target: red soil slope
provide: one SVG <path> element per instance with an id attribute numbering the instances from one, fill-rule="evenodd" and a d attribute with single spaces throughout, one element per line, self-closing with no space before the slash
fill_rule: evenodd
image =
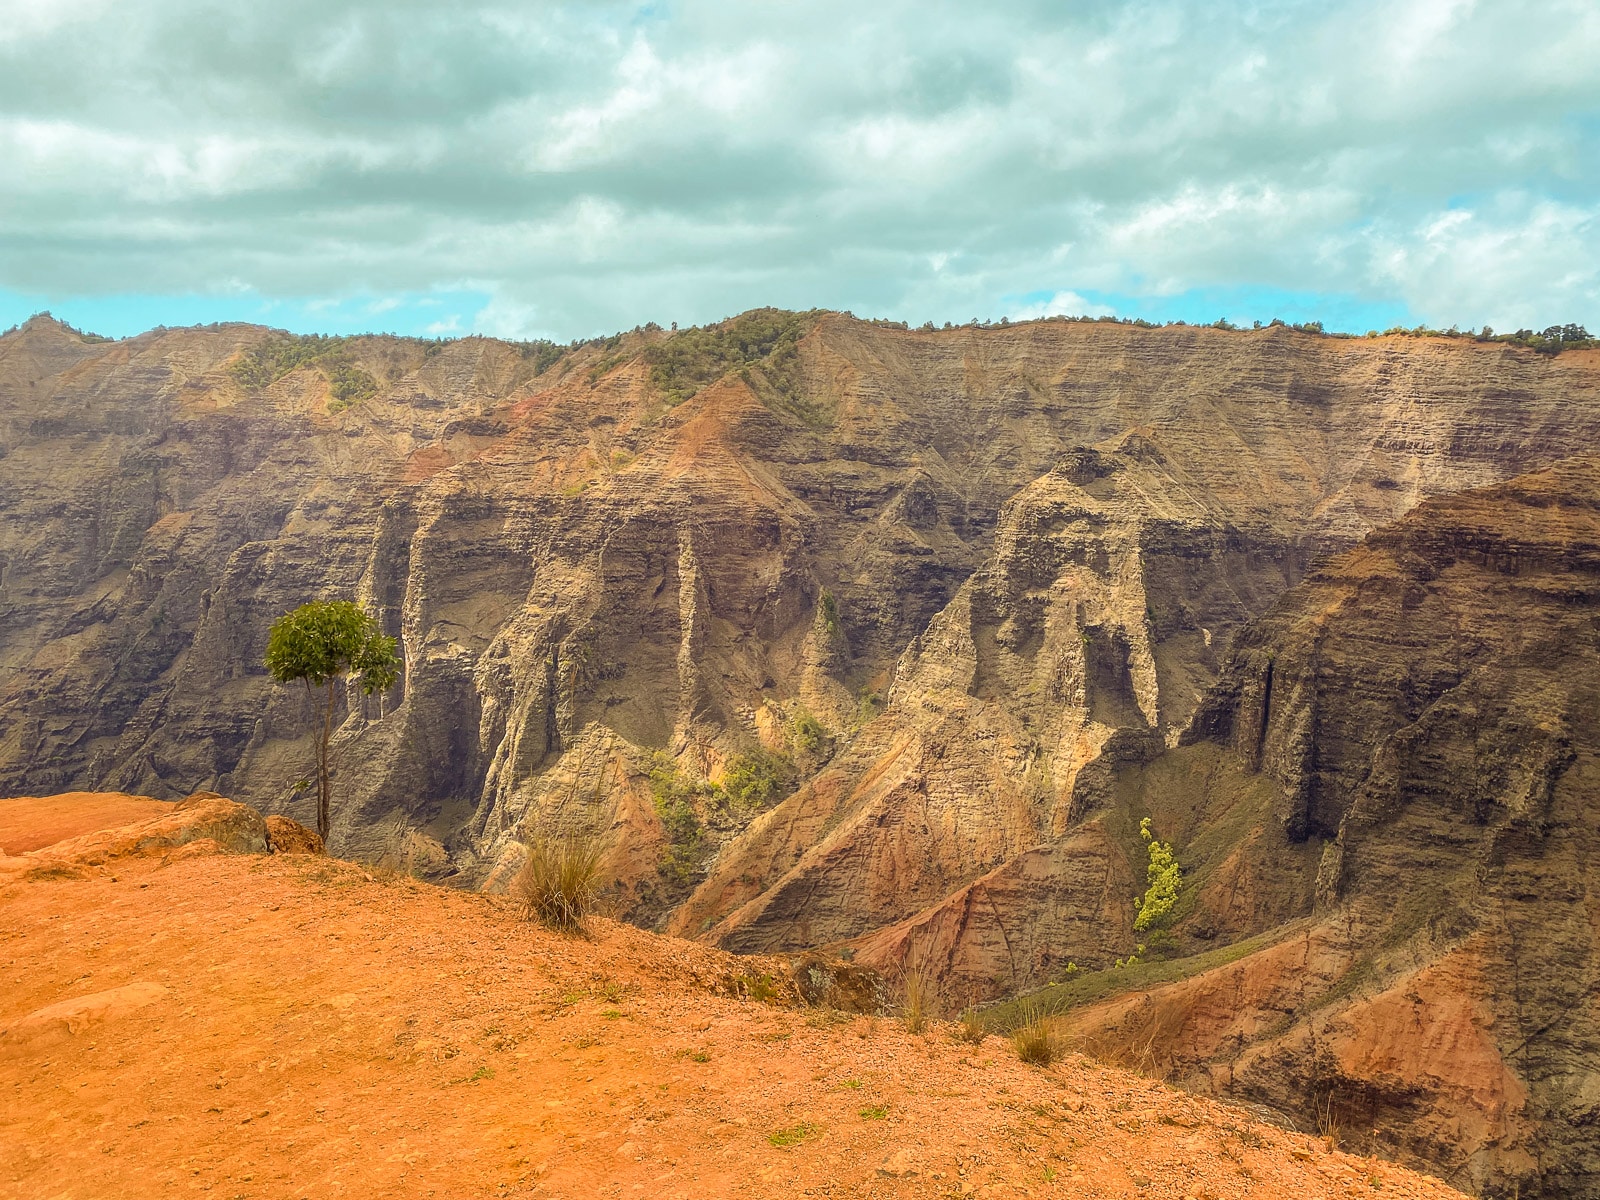
<path id="1" fill-rule="evenodd" d="M 160 815 L 171 810 L 171 802 L 119 793 L 72 792 L 49 797 L 22 797 L 0 800 L 0 855 L 19 855 L 48 846 L 58 841 Z"/>
<path id="2" fill-rule="evenodd" d="M 913 1037 L 892 1020 L 768 1006 L 723 995 L 733 975 L 775 967 L 598 919 L 593 940 L 565 939 L 520 920 L 506 899 L 452 892 L 325 858 L 175 853 L 83 869 L 78 879 L 37 871 L 0 885 L 0 1197 L 136 1197 L 197 1193 L 228 1197 L 825 1196 L 1455 1197 L 1457 1192 L 1389 1164 L 1331 1152 L 1319 1141 L 1256 1125 L 1244 1114 L 1075 1057 L 1048 1070 L 1023 1065 L 999 1038 L 964 1047 L 944 1025 Z"/>

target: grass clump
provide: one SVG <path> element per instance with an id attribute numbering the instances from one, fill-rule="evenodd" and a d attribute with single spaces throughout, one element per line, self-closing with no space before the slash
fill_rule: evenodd
<path id="1" fill-rule="evenodd" d="M 969 1006 L 959 1014 L 956 1027 L 956 1036 L 958 1040 L 974 1046 L 981 1044 L 988 1035 L 988 1030 L 976 1006 Z"/>
<path id="2" fill-rule="evenodd" d="M 559 838 L 538 837 L 527 844 L 527 861 L 512 883 L 512 893 L 523 903 L 525 915 L 557 930 L 572 933 L 583 932 L 585 919 L 594 911 L 599 895 L 600 869 L 604 851 L 599 839 L 588 835 L 572 834 Z"/>
<path id="3" fill-rule="evenodd" d="M 1010 1034 L 1013 1047 L 1021 1061 L 1034 1065 L 1049 1066 L 1061 1056 L 1061 1047 L 1050 1018 L 1041 1007 L 1031 1006 L 1024 1009 L 1020 1019 Z"/>
<path id="4" fill-rule="evenodd" d="M 907 1031 L 913 1034 L 922 1034 L 937 1005 L 937 987 L 933 972 L 923 960 L 907 962 L 902 968 L 900 1018 Z"/>
<path id="5" fill-rule="evenodd" d="M 741 998 L 764 1004 L 779 1003 L 784 997 L 784 990 L 778 980 L 768 973 L 745 973 L 732 978 L 733 990 Z"/>
<path id="6" fill-rule="evenodd" d="M 878 1120 L 885 1119 L 888 1114 L 887 1106 L 881 1105 L 863 1107 L 857 1111 L 863 1119 Z"/>
<path id="7" fill-rule="evenodd" d="M 820 1132 L 817 1126 L 808 1122 L 803 1122 L 797 1125 L 776 1130 L 769 1134 L 767 1139 L 771 1145 L 780 1148 L 788 1148 L 802 1143 Z"/>

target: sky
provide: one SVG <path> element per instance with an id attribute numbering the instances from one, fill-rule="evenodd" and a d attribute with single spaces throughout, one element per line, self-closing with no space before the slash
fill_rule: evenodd
<path id="1" fill-rule="evenodd" d="M 702 324 L 754 307 L 827 308 L 914 323 L 1079 314 L 1195 321 L 1314 320 L 1355 333 L 1396 324 L 1510 330 L 1577 321 L 1600 330 L 1600 3 L 1590 0 L 1444 0 L 949 4 L 926 0 L 495 3 L 136 0 L 0 0 L 0 330 L 44 308 L 79 327 L 118 337 L 156 326 L 245 319 L 305 332 L 584 338 L 648 322 Z"/>

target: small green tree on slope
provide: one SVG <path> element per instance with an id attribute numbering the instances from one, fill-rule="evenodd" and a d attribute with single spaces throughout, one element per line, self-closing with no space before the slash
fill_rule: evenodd
<path id="1" fill-rule="evenodd" d="M 386 690 L 396 682 L 400 665 L 394 639 L 383 634 L 374 620 L 354 604 L 343 601 L 314 601 L 280 617 L 271 628 L 265 664 L 270 674 L 280 683 L 303 680 L 310 695 L 320 686 L 326 692 L 321 725 L 317 740 L 317 829 L 325 843 L 330 834 L 330 783 L 328 759 L 337 687 L 348 676 L 357 675 L 363 692 L 368 695 Z"/>
<path id="2" fill-rule="evenodd" d="M 1135 932 L 1163 930 L 1170 924 L 1181 886 L 1181 867 L 1175 857 L 1171 843 L 1163 843 L 1152 833 L 1150 816 L 1140 821 L 1139 832 L 1148 849 L 1147 879 L 1148 886 L 1139 907 L 1134 924 Z"/>

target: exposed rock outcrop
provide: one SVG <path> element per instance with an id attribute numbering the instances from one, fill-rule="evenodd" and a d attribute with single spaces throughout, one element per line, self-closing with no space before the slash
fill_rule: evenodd
<path id="1" fill-rule="evenodd" d="M 190 856 L 198 854 L 263 854 L 269 852 L 268 823 L 257 810 L 205 791 L 174 804 L 160 804 L 163 811 L 132 823 L 52 840 L 44 845 L 10 857 L 0 853 L 0 880 L 47 875 L 82 876 L 86 868 L 107 868 L 126 858 Z M 7 824 L 42 825 L 44 821 L 19 819 L 15 807 L 33 808 L 40 814 L 59 813 L 57 828 L 69 830 L 74 826 L 74 807 L 91 813 L 107 811 L 109 796 L 76 794 L 53 797 L 30 797 L 0 801 L 8 809 L 2 814 Z M 122 797 L 137 805 L 149 798 Z"/>
<path id="2" fill-rule="evenodd" d="M 323 840 L 316 832 L 280 814 L 272 814 L 265 818 L 268 843 L 271 852 L 277 854 L 298 854 L 319 855 L 325 852 Z"/>
<path id="3" fill-rule="evenodd" d="M 1595 936 L 1595 813 L 1600 810 L 1600 460 L 1589 456 L 1498 486 L 1431 501 L 1315 574 L 1247 630 L 1180 749 L 1119 773 L 1116 783 L 1128 813 L 1152 812 L 1192 840 L 1193 898 L 1178 935 L 1193 949 L 1197 931 L 1226 941 L 1259 932 L 1266 944 L 1202 956 L 1164 987 L 1130 976 L 1123 995 L 1072 1010 L 1073 1028 L 1099 1048 L 1139 1048 L 1155 1066 L 1192 1086 L 1264 1102 L 1355 1141 L 1433 1165 L 1461 1186 L 1498 1195 L 1600 1195 L 1600 1157 L 1593 1136 L 1600 1027 L 1591 998 L 1600 969 Z M 1256 781 L 1248 822 L 1219 839 L 1247 791 L 1240 780 Z"/>

